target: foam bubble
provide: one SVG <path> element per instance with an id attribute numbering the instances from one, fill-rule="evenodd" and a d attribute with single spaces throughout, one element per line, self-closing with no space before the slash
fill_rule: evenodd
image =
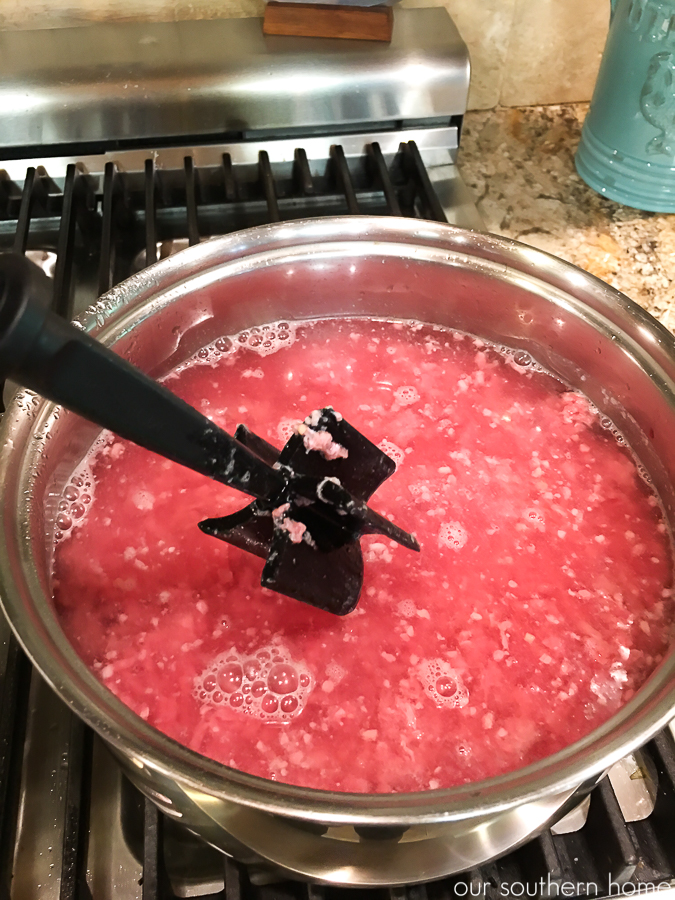
<path id="1" fill-rule="evenodd" d="M 468 538 L 468 534 L 465 528 L 458 522 L 454 521 L 441 524 L 438 539 L 439 546 L 458 551 L 466 545 Z"/>
<path id="2" fill-rule="evenodd" d="M 391 441 L 384 439 L 377 445 L 379 449 L 391 458 L 395 463 L 397 468 L 405 460 L 405 452 Z"/>
<path id="3" fill-rule="evenodd" d="M 523 368 L 529 368 L 536 364 L 535 363 L 531 355 L 527 351 L 521 350 L 515 350 L 512 354 L 512 359 L 516 366 Z"/>
<path id="4" fill-rule="evenodd" d="M 253 654 L 241 654 L 234 648 L 217 656 L 194 681 L 194 695 L 201 703 L 218 706 L 227 706 L 244 714 L 271 721 L 288 721 L 301 713 L 314 685 L 314 680 L 308 668 L 301 662 L 294 661 L 287 649 L 276 643 L 263 647 Z"/>
<path id="5" fill-rule="evenodd" d="M 462 680 L 460 675 L 449 663 L 439 658 L 428 660 L 421 660 L 416 669 L 416 673 L 426 692 L 434 701 L 439 708 L 460 708 L 465 706 L 469 699 L 469 693 Z"/>

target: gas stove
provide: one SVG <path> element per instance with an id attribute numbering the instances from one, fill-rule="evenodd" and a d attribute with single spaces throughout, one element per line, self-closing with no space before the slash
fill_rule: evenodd
<path id="1" fill-rule="evenodd" d="M 392 44 L 263 36 L 260 20 L 101 25 L 0 35 L 0 247 L 27 253 L 54 278 L 54 309 L 70 318 L 115 284 L 154 261 L 210 237 L 270 221 L 336 214 L 406 215 L 481 229 L 481 219 L 455 167 L 470 80 L 466 48 L 444 9 L 397 10 Z M 266 899 L 337 897 L 344 889 L 281 881 L 271 866 L 235 863 L 162 814 L 132 787 L 103 743 L 70 712 L 33 669 L 0 618 L 0 900 L 109 900 L 168 900 L 179 897 Z M 432 884 L 357 892 L 397 898 L 624 896 L 653 885 L 671 893 L 675 877 L 675 740 L 667 730 L 647 747 L 617 764 L 586 801 L 548 832 L 495 863 Z"/>

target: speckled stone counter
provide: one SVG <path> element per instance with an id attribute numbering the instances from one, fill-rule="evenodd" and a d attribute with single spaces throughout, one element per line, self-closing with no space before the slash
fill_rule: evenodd
<path id="1" fill-rule="evenodd" d="M 574 156 L 588 104 L 502 109 L 467 113 L 460 148 L 459 166 L 464 179 L 474 194 L 488 231 L 525 242 L 570 261 L 617 287 L 675 332 L 675 216 L 645 212 L 622 206 L 597 194 L 581 180 L 574 169 Z"/>

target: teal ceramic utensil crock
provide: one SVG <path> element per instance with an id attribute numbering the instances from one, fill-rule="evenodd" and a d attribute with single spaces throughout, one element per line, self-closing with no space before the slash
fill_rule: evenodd
<path id="1" fill-rule="evenodd" d="M 576 156 L 576 167 L 579 174 L 592 188 L 611 199 L 639 209 L 660 212 L 675 212 L 675 0 L 613 0 L 611 24 L 590 109 L 583 127 L 581 140 Z"/>

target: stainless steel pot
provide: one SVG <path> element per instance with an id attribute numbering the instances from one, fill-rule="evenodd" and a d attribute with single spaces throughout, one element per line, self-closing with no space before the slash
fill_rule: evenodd
<path id="1" fill-rule="evenodd" d="M 659 491 L 672 527 L 675 514 L 675 341 L 665 329 L 616 290 L 572 266 L 528 247 L 498 238 L 422 221 L 357 217 L 302 221 L 257 228 L 201 244 L 149 268 L 111 291 L 82 317 L 82 326 L 147 372 L 159 377 L 219 336 L 271 320 L 350 315 L 409 318 L 451 326 L 531 353 L 540 363 L 586 394 L 623 431 Z M 675 705 L 675 655 L 671 653 L 634 699 L 606 724 L 569 748 L 522 770 L 476 784 L 415 794 L 351 795 L 298 788 L 250 776 L 203 758 L 156 731 L 124 706 L 95 679 L 66 641 L 52 609 L 49 574 L 55 504 L 63 484 L 95 438 L 96 428 L 27 392 L 18 393 L 4 417 L 0 455 L 1 500 L 0 569 L 3 608 L 27 653 L 58 694 L 110 744 L 131 780 L 169 815 L 244 862 L 265 862 L 293 877 L 346 885 L 383 885 L 428 880 L 473 867 L 509 850 L 548 825 L 582 798 L 612 764 L 665 726 Z"/>

